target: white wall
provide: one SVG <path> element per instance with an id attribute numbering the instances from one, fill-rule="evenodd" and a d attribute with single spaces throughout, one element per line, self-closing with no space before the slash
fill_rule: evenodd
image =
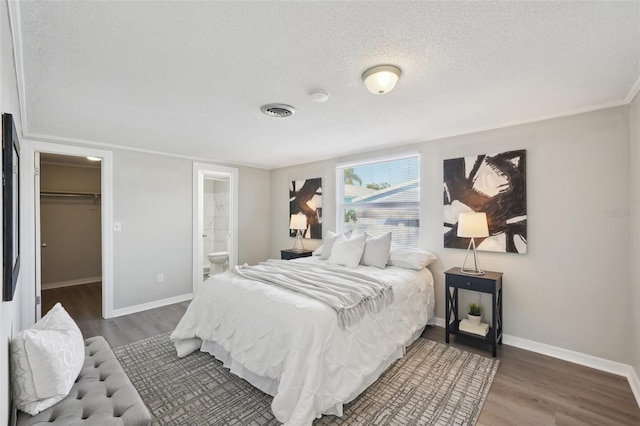
<path id="1" fill-rule="evenodd" d="M 122 222 L 122 231 L 114 233 L 114 310 L 192 293 L 192 160 L 123 150 L 114 150 L 114 222 Z M 269 201 L 269 171 L 239 166 L 239 241 L 238 250 L 240 262 L 257 262 L 268 258 L 269 220 L 268 212 L 262 212 Z M 164 273 L 164 283 L 156 284 L 157 273 Z"/>
<path id="2" fill-rule="evenodd" d="M 630 360 L 637 376 L 640 376 L 640 273 L 638 269 L 638 261 L 640 257 L 640 94 L 636 96 L 630 107 L 629 121 L 630 125 L 630 203 L 629 207 L 630 237 L 630 271 L 631 275 L 628 307 L 630 314 Z"/>
<path id="3" fill-rule="evenodd" d="M 0 108 L 2 113 L 12 113 L 20 136 L 22 134 L 22 130 L 13 53 L 11 32 L 10 31 L 8 10 L 6 1 L 0 1 L 0 41 L 1 45 L 0 58 Z M 20 320 L 20 288 L 22 284 L 19 279 L 13 302 L 0 302 L 0 339 L 2 350 L 0 357 L 0 424 L 4 425 L 8 424 L 10 413 L 9 368 L 8 351 L 10 338 L 18 331 Z M 0 246 L 0 259 L 2 259 L 2 250 Z M 0 212 L 2 209 L 2 202 L 0 198 Z"/>
<path id="4" fill-rule="evenodd" d="M 431 266 L 436 282 L 436 316 L 444 318 L 444 271 L 463 262 L 464 250 L 443 249 L 442 163 L 444 159 L 516 149 L 527 149 L 528 254 L 523 255 L 480 252 L 480 260 L 484 269 L 504 272 L 504 330 L 507 334 L 620 362 L 628 362 L 628 307 L 627 298 L 629 277 L 628 244 L 628 218 L 611 214 L 628 208 L 629 176 L 628 152 L 629 148 L 627 106 L 579 115 L 411 145 L 365 154 L 274 170 L 271 176 L 271 257 L 279 257 L 279 250 L 293 246 L 287 235 L 288 198 L 287 185 L 290 180 L 323 177 L 323 232 L 335 229 L 335 165 L 353 160 L 418 150 L 421 154 L 421 186 L 423 205 L 421 216 L 421 245 L 439 255 L 439 260 Z M 310 243 L 305 240 L 305 247 L 316 247 L 320 242 Z"/>

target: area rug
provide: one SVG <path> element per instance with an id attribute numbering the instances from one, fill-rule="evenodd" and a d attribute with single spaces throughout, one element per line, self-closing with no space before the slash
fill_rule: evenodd
<path id="1" fill-rule="evenodd" d="M 344 406 L 344 417 L 326 416 L 314 421 L 315 425 L 475 425 L 500 363 L 497 359 L 474 354 L 419 337 L 407 351 L 404 357 L 391 366 L 379 379 L 357 398 Z M 247 382 L 233 375 L 210 355 L 199 351 L 179 359 L 167 333 L 117 348 L 114 352 L 152 414 L 154 425 L 279 425 L 270 408 L 272 397 L 256 389 Z"/>

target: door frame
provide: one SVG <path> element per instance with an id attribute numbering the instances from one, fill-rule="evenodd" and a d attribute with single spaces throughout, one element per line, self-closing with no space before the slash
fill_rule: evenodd
<path id="1" fill-rule="evenodd" d="M 20 182 L 21 202 L 21 232 L 25 242 L 20 248 L 26 252 L 21 253 L 22 268 L 20 277 L 21 283 L 22 329 L 29 327 L 41 317 L 41 304 L 36 303 L 36 297 L 40 296 L 41 290 L 41 265 L 39 261 L 40 239 L 40 223 L 39 210 L 35 204 L 40 202 L 39 195 L 36 191 L 36 173 L 39 173 L 39 164 L 35 164 L 36 157 L 35 152 L 74 156 L 93 156 L 102 158 L 101 167 L 101 221 L 102 255 L 102 317 L 106 319 L 113 316 L 113 157 L 113 153 L 109 151 L 77 146 L 65 145 L 40 141 L 24 140 L 22 144 L 20 166 L 22 171 Z"/>
<path id="2" fill-rule="evenodd" d="M 203 282 L 204 256 L 202 241 L 204 229 L 203 209 L 204 201 L 204 179 L 228 179 L 230 187 L 230 197 L 229 226 L 231 237 L 231 249 L 228 248 L 229 254 L 229 265 L 234 265 L 238 263 L 238 181 L 239 172 L 237 168 L 223 166 L 211 164 L 194 162 L 193 165 L 193 277 L 193 295 L 195 296 L 200 286 Z"/>

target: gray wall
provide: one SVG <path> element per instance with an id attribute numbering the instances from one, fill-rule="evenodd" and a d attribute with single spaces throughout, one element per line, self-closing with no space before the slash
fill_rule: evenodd
<path id="1" fill-rule="evenodd" d="M 8 10 L 6 1 L 0 1 L 0 104 L 1 112 L 12 113 L 18 130 L 18 135 L 22 134 L 21 121 L 12 44 L 12 38 L 10 30 Z M 0 338 L 2 354 L 0 358 L 0 425 L 8 425 L 9 417 L 10 396 L 9 389 L 9 374 L 8 347 L 11 337 L 18 331 L 21 316 L 20 305 L 20 289 L 22 284 L 19 279 L 13 302 L 0 302 Z M 2 250 L 0 246 L 0 259 L 2 259 Z M 0 212 L 2 204 L 0 199 Z"/>
<path id="2" fill-rule="evenodd" d="M 100 203 L 89 197 L 52 197 L 42 196 L 41 201 L 41 241 L 47 245 L 41 249 L 42 288 L 45 289 L 57 284 L 77 280 L 91 280 L 102 275 L 101 235 L 101 216 Z M 101 169 L 97 167 L 86 167 L 41 163 L 40 172 L 41 192 L 64 192 L 101 193 Z"/>
<path id="3" fill-rule="evenodd" d="M 113 169 L 114 173 L 114 222 L 122 222 L 122 231 L 114 233 L 114 310 L 185 294 L 192 293 L 192 160 L 125 150 L 114 150 Z M 269 200 L 269 171 L 246 167 L 239 167 L 239 227 L 238 244 L 239 262 L 254 263 L 268 258 L 269 214 L 266 210 Z M 164 274 L 164 283 L 156 284 L 157 273 Z"/>
<path id="4" fill-rule="evenodd" d="M 439 255 L 439 260 L 431 266 L 436 282 L 436 317 L 444 318 L 444 271 L 463 262 L 464 250 L 443 249 L 442 163 L 444 159 L 516 149 L 527 149 L 528 254 L 523 255 L 480 252 L 480 261 L 484 269 L 504 272 L 504 330 L 507 334 L 628 364 L 628 330 L 629 312 L 627 300 L 629 276 L 628 247 L 628 218 L 615 216 L 611 213 L 628 207 L 629 167 L 628 107 L 619 107 L 590 113 L 422 143 L 372 153 L 274 170 L 271 175 L 271 257 L 279 257 L 279 250 L 294 245 L 287 235 L 288 219 L 287 185 L 290 180 L 323 177 L 323 232 L 335 229 L 335 164 L 417 150 L 421 155 L 421 188 L 423 208 L 421 212 L 421 246 Z M 306 242 L 305 247 L 316 247 L 320 242 Z"/>
<path id="5" fill-rule="evenodd" d="M 637 263 L 640 258 L 640 94 L 636 96 L 630 107 L 630 179 L 630 203 L 629 208 L 630 234 L 630 260 L 629 264 L 631 273 L 629 297 L 629 307 L 630 317 L 629 322 L 631 330 L 629 334 L 630 353 L 631 365 L 635 368 L 636 375 L 640 375 L 640 274 Z"/>

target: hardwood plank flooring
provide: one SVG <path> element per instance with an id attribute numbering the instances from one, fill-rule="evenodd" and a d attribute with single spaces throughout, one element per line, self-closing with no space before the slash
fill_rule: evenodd
<path id="1" fill-rule="evenodd" d="M 501 363 L 477 424 L 481 426 L 517 426 L 564 425 L 568 426 L 587 425 L 640 425 L 640 410 L 626 378 L 503 344 L 498 350 L 498 357 Z M 452 336 L 451 345 L 458 348 L 485 355 L 490 356 L 490 347 Z M 446 342 L 444 328 L 428 326 L 423 333 L 423 337 L 442 343 Z"/>
<path id="2" fill-rule="evenodd" d="M 59 301 L 78 325 L 84 337 L 86 338 L 98 335 L 104 336 L 111 346 L 115 347 L 127 344 L 160 334 L 173 331 L 188 306 L 189 302 L 184 302 L 156 309 L 136 313 L 106 320 L 102 318 L 101 283 L 86 284 L 42 291 L 42 314 L 44 315 L 55 303 Z"/>
<path id="3" fill-rule="evenodd" d="M 626 378 L 603 372 L 506 345 L 502 345 L 497 352 L 501 363 L 478 421 L 478 426 L 542 426 L 549 425 L 574 426 L 597 425 L 640 425 L 640 411 Z M 43 314 L 45 311 L 45 293 L 54 292 L 46 298 L 48 307 L 53 305 L 59 299 L 70 314 L 77 322 L 84 336 L 103 335 L 113 348 L 173 330 L 188 306 L 188 301 L 176 304 L 107 320 L 100 318 L 100 286 L 96 285 L 82 290 L 88 290 L 87 294 L 75 292 L 69 288 L 43 291 Z M 486 346 L 453 337 L 450 345 L 487 356 L 491 355 Z M 423 333 L 423 337 L 445 343 L 444 328 L 428 326 Z"/>

